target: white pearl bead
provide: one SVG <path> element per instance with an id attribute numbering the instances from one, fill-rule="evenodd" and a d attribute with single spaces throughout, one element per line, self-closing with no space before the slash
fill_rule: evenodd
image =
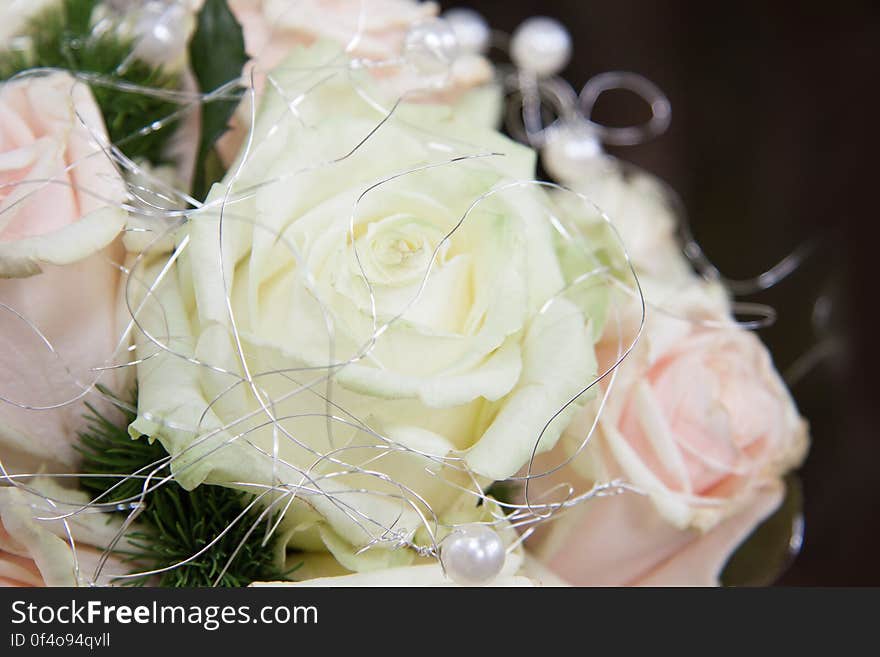
<path id="1" fill-rule="evenodd" d="M 404 43 L 404 57 L 406 61 L 421 73 L 429 75 L 447 73 L 458 54 L 458 44 L 455 33 L 447 22 L 441 19 L 433 19 L 417 23 L 411 27 L 406 35 Z"/>
<path id="2" fill-rule="evenodd" d="M 545 141 L 541 151 L 542 162 L 548 173 L 560 182 L 570 182 L 589 174 L 592 169 L 603 161 L 603 148 L 596 132 L 586 121 L 574 119 L 575 120 L 561 120 L 549 127 L 546 132 Z"/>
<path id="3" fill-rule="evenodd" d="M 534 17 L 526 20 L 514 32 L 511 44 L 511 58 L 517 67 L 541 77 L 548 77 L 558 73 L 564 69 L 570 59 L 572 46 L 571 38 L 565 27 L 557 20 L 546 17 Z"/>
<path id="4" fill-rule="evenodd" d="M 484 525 L 466 525 L 455 529 L 440 545 L 440 558 L 448 577 L 458 584 L 465 586 L 477 586 L 487 584 L 494 580 L 503 568 L 506 556 L 504 544 L 498 534 L 492 529 Z"/>
<path id="5" fill-rule="evenodd" d="M 481 14 L 469 8 L 456 8 L 445 11 L 442 17 L 451 27 L 457 38 L 459 47 L 463 53 L 474 54 L 483 54 L 489 49 L 491 38 L 491 32 L 488 24 Z"/>
<path id="6" fill-rule="evenodd" d="M 150 1 L 143 6 L 137 19 L 134 29 L 137 41 L 136 54 L 140 59 L 155 65 L 170 63 L 183 54 L 187 44 L 189 22 L 186 8 L 181 4 L 170 4 L 160 1 Z"/>

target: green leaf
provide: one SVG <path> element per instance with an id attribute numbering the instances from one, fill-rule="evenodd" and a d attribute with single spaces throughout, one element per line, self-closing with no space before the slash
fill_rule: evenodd
<path id="1" fill-rule="evenodd" d="M 191 66 L 201 93 L 210 93 L 239 78 L 247 60 L 242 29 L 229 8 L 226 0 L 207 0 L 197 18 L 197 26 L 189 47 Z M 202 125 L 192 193 L 198 198 L 203 199 L 213 183 L 219 179 L 209 171 L 210 163 L 209 157 L 217 141 L 227 129 L 228 122 L 239 102 L 243 90 L 239 89 L 223 93 L 221 99 L 205 102 L 202 107 Z"/>
<path id="2" fill-rule="evenodd" d="M 773 584 L 784 572 L 796 556 L 801 544 L 803 525 L 802 506 L 803 500 L 800 482 L 796 475 L 791 474 L 786 479 L 786 495 L 778 510 L 759 526 L 752 533 L 737 549 L 728 561 L 721 575 L 721 583 L 725 586 L 767 586 Z"/>

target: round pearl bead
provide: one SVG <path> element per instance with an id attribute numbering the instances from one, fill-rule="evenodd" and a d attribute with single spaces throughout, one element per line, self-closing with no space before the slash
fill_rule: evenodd
<path id="1" fill-rule="evenodd" d="M 590 169 L 601 163 L 603 154 L 601 143 L 594 129 L 585 120 L 561 120 L 547 129 L 545 140 L 541 153 L 542 162 L 545 168 L 557 181 L 564 182 L 574 181 L 580 177 L 589 174 Z"/>
<path id="2" fill-rule="evenodd" d="M 571 38 L 565 27 L 555 19 L 544 17 L 534 17 L 526 20 L 514 32 L 511 44 L 511 58 L 517 67 L 541 77 L 548 77 L 556 74 L 563 70 L 570 59 L 572 46 Z"/>
<path id="3" fill-rule="evenodd" d="M 182 54 L 187 46 L 187 29 L 188 25 L 186 8 L 179 4 L 170 4 L 157 0 L 153 0 L 143 5 L 134 28 L 137 37 L 136 54 L 139 58 L 155 65 L 169 63 Z"/>
<path id="4" fill-rule="evenodd" d="M 463 53 L 474 54 L 483 54 L 489 49 L 491 38 L 491 32 L 487 22 L 478 12 L 468 8 L 456 8 L 445 11 L 442 17 L 451 27 L 457 38 L 459 47 Z"/>
<path id="5" fill-rule="evenodd" d="M 492 529 L 484 525 L 465 525 L 457 529 L 444 540 L 440 547 L 440 559 L 447 574 L 457 584 L 465 586 L 477 586 L 487 584 L 494 580 L 503 568 L 506 556 L 504 544 L 498 534 Z"/>
<path id="6" fill-rule="evenodd" d="M 404 43 L 404 59 L 420 73 L 429 74 L 427 75 L 447 73 L 458 53 L 458 43 L 455 33 L 450 25 L 442 19 L 433 19 L 417 23 L 411 27 L 406 35 Z"/>

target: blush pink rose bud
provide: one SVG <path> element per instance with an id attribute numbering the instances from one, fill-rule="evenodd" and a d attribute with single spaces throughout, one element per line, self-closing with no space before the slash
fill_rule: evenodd
<path id="1" fill-rule="evenodd" d="M 553 522 L 533 545 L 550 568 L 569 582 L 580 585 L 666 584 L 713 585 L 730 554 L 747 535 L 781 503 L 784 489 L 780 477 L 801 463 L 808 445 L 807 427 L 772 363 L 769 353 L 755 335 L 738 327 L 702 293 L 686 293 L 663 309 L 649 308 L 645 330 L 639 342 L 618 370 L 595 435 L 575 464 L 578 491 L 597 483 L 619 479 L 643 491 L 590 500 Z M 605 369 L 617 360 L 619 341 L 627 345 L 633 334 L 618 337 L 615 323 L 611 321 L 599 348 Z M 579 443 L 590 429 L 587 418 L 568 432 L 569 445 Z"/>
<path id="2" fill-rule="evenodd" d="M 75 433 L 85 427 L 83 393 L 98 381 L 116 390 L 120 372 L 97 372 L 112 360 L 121 334 L 117 319 L 121 260 L 123 255 L 118 237 L 127 217 L 121 206 L 127 195 L 120 173 L 107 153 L 107 136 L 102 117 L 87 85 L 62 72 L 13 80 L 0 86 L 0 458 L 7 470 L 31 471 L 44 466 L 53 470 L 69 469 L 76 463 Z M 113 408 L 96 395 L 88 395 L 101 411 L 108 412 Z"/>
<path id="3" fill-rule="evenodd" d="M 280 64 L 295 47 L 308 46 L 323 40 L 337 43 L 347 54 L 371 67 L 376 76 L 388 80 L 398 91 L 413 84 L 404 64 L 406 35 L 413 26 L 435 18 L 440 11 L 437 3 L 412 0 L 256 0 L 231 0 L 230 6 L 242 26 L 248 53 L 253 57 L 258 71 L 261 75 Z M 483 56 L 459 53 L 453 62 L 444 94 L 451 96 L 488 81 L 492 75 L 492 67 Z"/>
<path id="4" fill-rule="evenodd" d="M 426 77 L 405 64 L 405 41 L 408 31 L 416 24 L 436 18 L 440 7 L 435 3 L 410 0 L 230 0 L 230 6 L 243 29 L 247 52 L 252 58 L 254 89 L 258 97 L 266 85 L 265 74 L 282 63 L 295 48 L 309 46 L 319 41 L 329 41 L 339 45 L 340 51 L 367 67 L 392 99 L 410 93 L 408 101 L 454 103 L 466 92 L 489 82 L 493 75 L 493 67 L 486 58 L 475 54 L 459 53 L 452 62 L 448 75 L 439 88 L 427 84 Z M 235 157 L 247 133 L 250 121 L 250 111 L 244 101 L 234 117 L 229 130 L 218 143 L 218 150 L 224 163 L 228 165 Z M 493 116 L 482 120 L 487 123 L 495 120 Z"/>

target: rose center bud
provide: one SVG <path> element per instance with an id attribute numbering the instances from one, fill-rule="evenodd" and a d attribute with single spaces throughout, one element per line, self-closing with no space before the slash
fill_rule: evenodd
<path id="1" fill-rule="evenodd" d="M 413 255 L 417 254 L 423 250 L 422 245 L 416 243 L 410 239 L 400 238 L 385 244 L 378 245 L 378 257 L 382 260 L 384 264 L 393 265 L 402 265 Z"/>
<path id="2" fill-rule="evenodd" d="M 372 286 L 385 286 L 394 287 L 418 285 L 431 269 L 443 264 L 446 248 L 445 243 L 438 249 L 443 237 L 442 231 L 428 221 L 406 214 L 396 214 L 368 224 L 365 231 L 355 240 L 351 260 L 354 274 L 366 280 Z"/>

